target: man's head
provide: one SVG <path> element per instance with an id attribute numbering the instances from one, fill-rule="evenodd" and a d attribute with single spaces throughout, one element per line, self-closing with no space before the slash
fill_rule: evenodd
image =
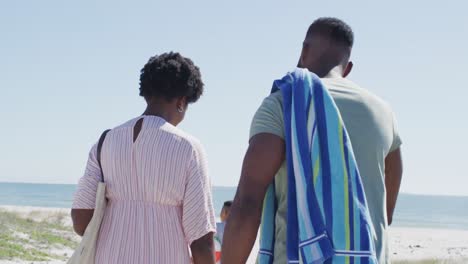
<path id="1" fill-rule="evenodd" d="M 221 211 L 220 218 L 222 222 L 225 222 L 229 216 L 232 204 L 232 201 L 226 201 L 223 206 L 222 210 Z"/>
<path id="2" fill-rule="evenodd" d="M 337 68 L 342 76 L 345 77 L 349 74 L 352 68 L 352 64 L 350 61 L 350 56 L 354 40 L 354 35 L 352 29 L 344 22 L 336 18 L 319 18 L 311 24 L 307 32 L 298 66 L 298 67 L 305 68 L 321 77 L 325 77 L 332 69 Z"/>

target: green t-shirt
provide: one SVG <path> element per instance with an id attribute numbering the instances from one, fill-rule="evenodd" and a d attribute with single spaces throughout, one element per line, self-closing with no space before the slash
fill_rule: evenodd
<path id="1" fill-rule="evenodd" d="M 376 232 L 375 241 L 379 263 L 389 263 L 388 246 L 386 230 L 387 226 L 385 178 L 385 157 L 391 152 L 400 147 L 401 141 L 396 128 L 396 122 L 391 108 L 381 99 L 346 79 L 338 77 L 321 79 L 325 86 L 329 90 L 339 109 L 350 138 L 361 176 L 371 216 Z M 251 124 L 250 137 L 262 133 L 269 133 L 284 138 L 283 102 L 282 93 L 278 91 L 265 98 L 262 104 L 256 113 Z M 278 208 L 276 219 L 274 258 L 274 263 L 281 264 L 287 263 L 286 252 L 286 227 L 287 205 L 287 184 L 286 161 L 275 176 L 275 186 L 278 203 Z"/>

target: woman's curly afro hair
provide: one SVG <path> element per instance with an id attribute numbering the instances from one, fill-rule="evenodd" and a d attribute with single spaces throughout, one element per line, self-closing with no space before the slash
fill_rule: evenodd
<path id="1" fill-rule="evenodd" d="M 140 95 L 146 98 L 155 97 L 162 97 L 169 101 L 176 98 L 183 97 L 187 97 L 187 103 L 192 103 L 197 101 L 202 94 L 204 85 L 201 78 L 201 74 L 199 68 L 188 58 L 184 57 L 178 53 L 171 52 L 151 57 L 141 71 L 140 78 Z"/>

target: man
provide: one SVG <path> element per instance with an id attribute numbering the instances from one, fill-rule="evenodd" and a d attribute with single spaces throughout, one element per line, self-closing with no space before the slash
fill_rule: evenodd
<path id="1" fill-rule="evenodd" d="M 225 228 L 225 224 L 230 214 L 231 209 L 232 201 L 225 201 L 223 205 L 222 209 L 220 213 L 220 218 L 221 222 L 216 223 L 216 227 L 217 231 L 215 236 L 215 240 L 217 240 L 221 243 L 223 239 L 224 230 Z"/>
<path id="2" fill-rule="evenodd" d="M 308 28 L 298 66 L 315 73 L 321 78 L 333 97 L 340 111 L 351 140 L 363 183 L 372 220 L 376 230 L 375 242 L 379 263 L 389 263 L 388 256 L 386 229 L 391 222 L 399 190 L 402 174 L 402 164 L 400 150 L 401 141 L 398 134 L 393 113 L 388 105 L 376 96 L 358 86 L 345 78 L 350 72 L 353 66 L 350 56 L 354 38 L 351 28 L 341 20 L 334 18 L 319 18 Z M 275 92 L 265 99 L 255 115 L 251 127 L 249 147 L 245 156 L 239 185 L 230 217 L 225 230 L 223 245 L 223 264 L 245 263 L 255 241 L 261 217 L 262 205 L 267 188 L 274 178 L 278 205 L 276 220 L 274 255 L 274 263 L 281 264 L 287 263 L 286 250 L 287 182 L 285 159 L 284 125 L 281 92 Z"/>
<path id="3" fill-rule="evenodd" d="M 220 263 L 221 255 L 221 248 L 226 222 L 230 214 L 232 203 L 232 201 L 225 201 L 223 205 L 222 209 L 220 213 L 220 218 L 221 222 L 217 222 L 216 225 L 216 233 L 214 237 L 215 243 L 215 257 L 216 263 Z"/>
<path id="4" fill-rule="evenodd" d="M 232 203 L 232 201 L 225 201 L 223 205 L 223 207 L 220 214 L 220 218 L 223 223 L 227 220 L 230 214 Z"/>

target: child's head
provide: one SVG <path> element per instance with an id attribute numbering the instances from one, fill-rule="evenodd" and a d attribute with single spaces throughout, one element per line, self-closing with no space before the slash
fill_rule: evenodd
<path id="1" fill-rule="evenodd" d="M 222 222 L 225 222 L 229 216 L 232 203 L 232 201 L 226 201 L 224 204 L 220 214 L 220 218 Z"/>

